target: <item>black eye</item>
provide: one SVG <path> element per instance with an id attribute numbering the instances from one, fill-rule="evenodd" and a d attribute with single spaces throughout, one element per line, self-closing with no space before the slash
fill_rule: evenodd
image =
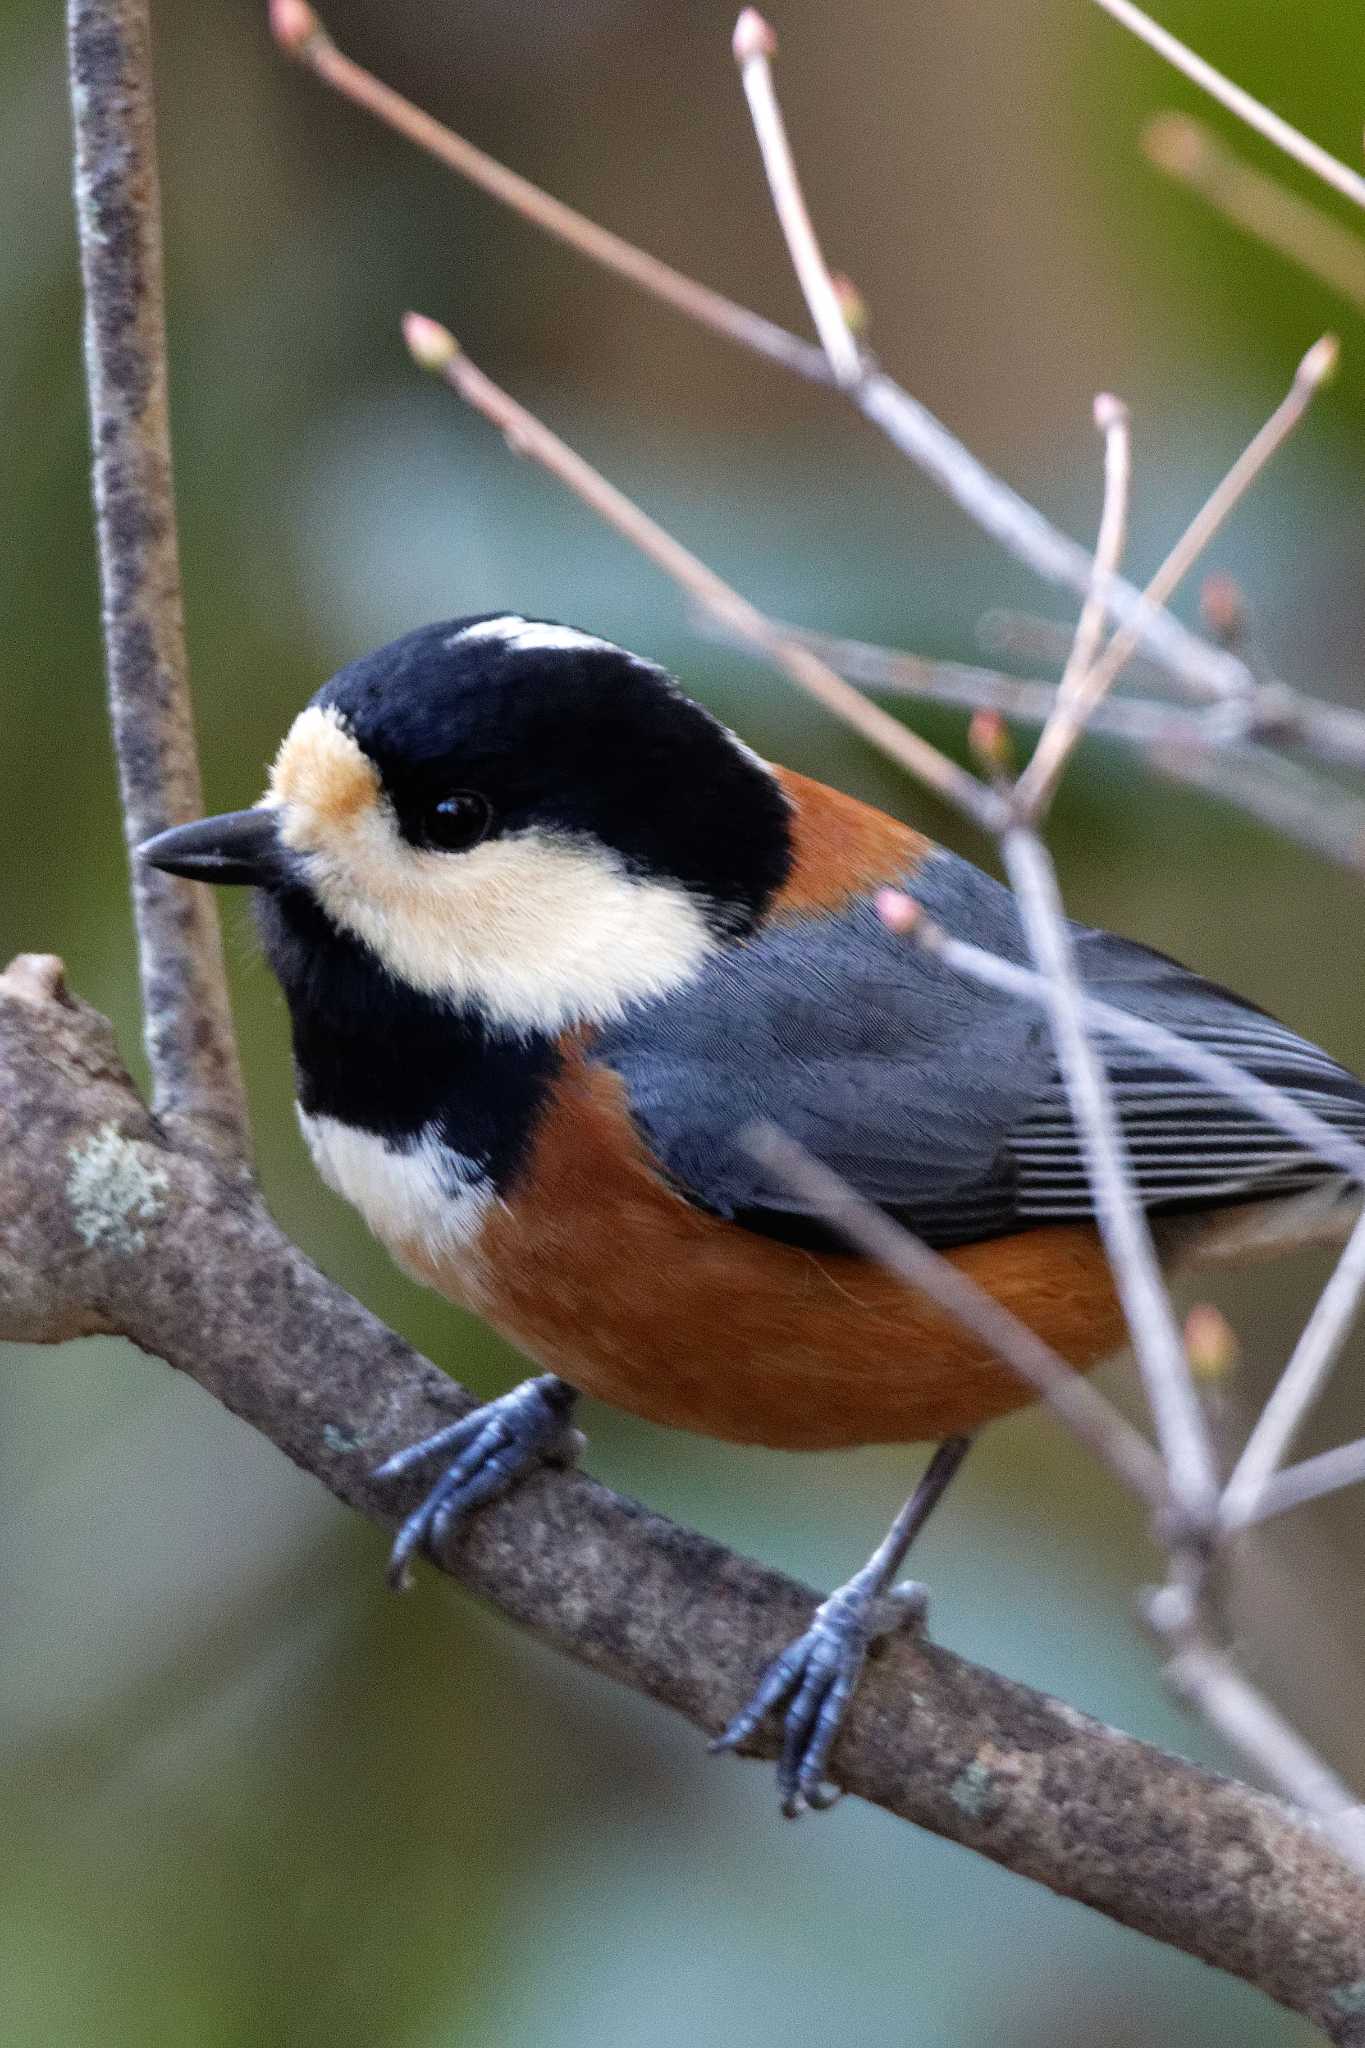
<path id="1" fill-rule="evenodd" d="M 431 846 L 448 851 L 462 851 L 473 847 L 484 838 L 492 822 L 491 806 L 482 795 L 471 791 L 457 791 L 433 803 L 423 814 L 424 835 Z"/>

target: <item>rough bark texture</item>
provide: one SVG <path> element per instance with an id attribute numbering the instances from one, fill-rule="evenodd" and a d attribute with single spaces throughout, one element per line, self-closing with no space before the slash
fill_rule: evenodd
<path id="1" fill-rule="evenodd" d="M 75 123 L 75 185 L 86 308 L 86 363 L 92 425 L 94 488 L 109 692 L 128 845 L 203 811 L 188 690 L 168 425 L 160 220 L 145 0 L 69 0 L 68 17 L 70 75 Z M 245 1157 L 248 1127 L 215 913 L 205 891 L 134 862 L 132 882 L 148 1046 L 159 1111 L 171 1125 L 194 1118 L 202 1141 Z"/>
<path id="2" fill-rule="evenodd" d="M 312 1266 L 275 1226 L 242 1170 L 168 1132 L 135 1095 L 105 1020 L 64 992 L 59 962 L 27 956 L 0 978 L 0 1336 L 43 1342 L 114 1330 L 185 1371 L 361 1513 L 390 1524 L 418 1490 L 376 1488 L 368 1474 L 381 1457 L 465 1407 L 470 1399 Z M 1365 1886 L 1313 1826 L 1279 1802 L 1155 1749 L 929 1643 L 896 1639 L 871 1669 L 834 1754 L 835 1775 L 852 1792 L 1245 1979 L 1316 2022 L 1336 2041 L 1365 2048 Z M 811 1592 L 574 1474 L 543 1473 L 474 1518 L 441 1560 L 453 1577 L 559 1648 L 716 1732 L 746 1695 L 759 1663 L 806 1623 Z"/>

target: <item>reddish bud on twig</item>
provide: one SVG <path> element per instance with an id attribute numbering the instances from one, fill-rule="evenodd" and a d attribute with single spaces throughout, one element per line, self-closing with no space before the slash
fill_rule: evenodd
<path id="1" fill-rule="evenodd" d="M 421 369 L 437 374 L 441 373 L 460 353 L 459 344 L 449 330 L 431 318 L 414 312 L 403 315 L 402 328 L 405 341 L 411 355 Z"/>
<path id="2" fill-rule="evenodd" d="M 733 34 L 732 47 L 736 62 L 741 65 L 756 57 L 771 59 L 777 52 L 777 36 L 770 23 L 753 7 L 746 7 L 738 17 Z"/>
<path id="3" fill-rule="evenodd" d="M 1201 586 L 1199 603 L 1201 618 L 1211 634 L 1226 645 L 1236 645 L 1244 637 L 1247 614 L 1245 595 L 1236 580 L 1226 572 L 1214 571 L 1205 577 Z"/>
<path id="4" fill-rule="evenodd" d="M 855 284 L 843 272 L 831 275 L 831 284 L 846 326 L 853 335 L 860 338 L 865 334 L 869 323 L 868 307 L 865 300 Z"/>
<path id="5" fill-rule="evenodd" d="M 281 47 L 292 55 L 301 55 L 308 43 L 323 33 L 319 19 L 306 0 L 269 0 L 269 21 L 272 34 Z"/>
<path id="6" fill-rule="evenodd" d="M 1009 730 L 1001 713 L 990 709 L 980 709 L 973 714 L 968 726 L 968 745 L 980 768 L 993 775 L 1007 774 L 1013 765 L 1013 748 Z"/>
<path id="7" fill-rule="evenodd" d="M 1192 1371 L 1202 1380 L 1215 1380 L 1223 1377 L 1237 1365 L 1240 1349 L 1237 1337 L 1221 1311 L 1213 1304 L 1201 1303 L 1191 1308 L 1185 1322 L 1184 1337 L 1186 1349 Z"/>

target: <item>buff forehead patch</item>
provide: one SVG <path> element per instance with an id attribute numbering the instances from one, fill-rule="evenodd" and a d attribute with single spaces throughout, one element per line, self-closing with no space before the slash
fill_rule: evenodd
<path id="1" fill-rule="evenodd" d="M 378 774 L 335 709 L 310 706 L 300 713 L 285 738 L 271 770 L 269 792 L 271 799 L 308 816 L 315 824 L 334 829 L 344 828 L 377 804 L 381 792 Z"/>

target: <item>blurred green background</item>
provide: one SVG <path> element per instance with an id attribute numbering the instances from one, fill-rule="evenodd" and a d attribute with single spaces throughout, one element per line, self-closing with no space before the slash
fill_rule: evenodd
<path id="1" fill-rule="evenodd" d="M 853 1804 L 794 1830 L 779 1822 L 767 1771 L 706 1760 L 698 1735 L 516 1635 L 428 1574 L 405 1603 L 382 1591 L 382 1542 L 198 1390 L 125 1346 L 6 1353 L 0 1383 L 0 2038 L 9 2044 L 484 2044 L 926 2048 L 1309 2038 L 1255 1995 L 963 1853 Z M 691 635 L 673 591 L 406 361 L 396 326 L 408 305 L 445 319 L 480 360 L 765 606 L 811 623 L 971 660 L 992 605 L 1067 614 L 835 401 L 697 331 L 536 237 L 285 64 L 247 0 L 165 0 L 157 15 L 175 435 L 191 652 L 210 803 L 246 804 L 291 713 L 341 661 L 427 618 L 503 606 L 579 622 L 665 660 L 762 749 L 974 844 L 888 768 L 758 668 Z M 1210 558 L 1246 585 L 1265 653 L 1293 683 L 1360 702 L 1365 325 L 1156 177 L 1135 148 L 1148 114 L 1198 99 L 1083 0 L 857 0 L 845 11 L 785 0 L 781 85 L 829 254 L 865 292 L 887 365 L 1066 527 L 1088 534 L 1099 499 L 1091 395 L 1112 388 L 1134 408 L 1137 481 L 1132 567 L 1143 574 L 1280 394 L 1297 357 L 1326 325 L 1342 331 L 1345 369 Z M 0 807 L 3 948 L 56 949 L 135 1055 L 139 1030 L 121 843 L 102 705 L 59 7 L 9 0 L 0 9 L 0 295 L 6 484 L 0 636 L 10 800 Z M 565 197 L 738 297 L 803 326 L 732 71 L 722 2 L 339 0 L 327 18 L 344 48 Z M 1094 744 L 1058 805 L 1056 842 L 1071 905 L 1230 981 L 1361 1067 L 1361 886 Z M 1219 1746 L 1166 1702 L 1130 1610 L 1151 1561 L 1138 1516 L 1043 1417 L 995 1428 L 921 1552 L 942 1640 L 1152 1738 L 1221 1764 Z M 590 1469 L 666 1511 L 827 1586 L 864 1557 L 914 1471 L 904 1451 L 796 1460 L 717 1447 L 593 1410 Z M 1245 1657 L 1343 1770 L 1365 1780 L 1359 1497 L 1273 1530 L 1244 1563 Z M 279 1215 L 323 1265 L 473 1387 L 493 1393 L 519 1371 L 509 1352 L 401 1279 L 309 1172 L 293 1123 L 282 1007 L 233 901 L 227 935 L 266 1188 Z M 1165 20 L 1349 161 L 1359 149 L 1361 17 L 1349 0 L 1167 0 Z M 1255 1407 L 1325 1271 L 1309 1258 L 1220 1288 L 1246 1347 L 1234 1403 Z M 1313 1425 L 1311 1448 L 1365 1429 L 1357 1344 Z M 963 721 L 938 713 L 915 722 L 960 747 Z"/>

